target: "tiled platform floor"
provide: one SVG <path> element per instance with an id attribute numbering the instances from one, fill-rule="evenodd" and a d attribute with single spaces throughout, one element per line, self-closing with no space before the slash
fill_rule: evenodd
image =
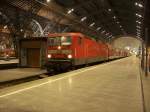
<path id="1" fill-rule="evenodd" d="M 71 72 L 48 78 L 27 83 L 13 87 L 8 88 L 1 90 L 0 95 L 0 112 L 143 112 L 141 92 L 138 59 L 135 57 L 129 57 L 127 58 L 96 66 L 85 68 Z"/>

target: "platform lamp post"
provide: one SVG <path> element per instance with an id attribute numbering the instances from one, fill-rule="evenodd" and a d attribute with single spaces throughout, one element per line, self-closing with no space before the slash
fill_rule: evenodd
<path id="1" fill-rule="evenodd" d="M 141 55 L 141 69 L 144 70 L 144 50 L 145 52 L 144 48 L 145 50 L 144 43 L 143 39 L 142 38 L 142 42 Z"/>
<path id="2" fill-rule="evenodd" d="M 148 28 L 145 28 L 144 33 L 144 39 L 142 39 L 142 52 L 141 63 L 141 67 L 144 72 L 145 76 L 148 76 L 149 66 L 149 61 L 148 63 L 149 59 L 148 54 L 149 56 L 148 51 Z"/>
<path id="3" fill-rule="evenodd" d="M 111 38 L 110 36 L 107 41 L 109 45 L 110 43 L 111 45 L 111 40 L 112 42 L 113 37 Z M 110 53 L 109 50 L 110 52 L 109 46 L 108 44 L 107 48 L 108 46 L 108 61 L 109 59 Z"/>
<path id="4" fill-rule="evenodd" d="M 148 72 L 149 68 L 148 70 L 149 66 L 148 63 L 149 65 L 148 60 L 149 62 L 148 55 L 148 28 L 145 28 L 145 76 L 148 76 Z"/>
<path id="5" fill-rule="evenodd" d="M 142 45 L 143 43 L 142 47 L 143 47 L 142 51 L 143 55 L 142 54 L 143 58 L 143 70 L 145 71 L 145 75 L 147 78 L 148 75 L 148 71 L 149 73 L 148 69 L 149 71 L 148 66 L 149 68 L 148 63 L 149 65 L 148 60 L 149 62 L 148 55 L 148 41 L 149 39 L 148 38 L 149 34 L 148 36 L 149 30 L 146 23 L 147 21 L 147 17 L 146 19 L 147 14 L 147 10 L 146 10 L 148 6 L 147 7 L 148 1 L 149 0 L 145 0 L 145 1 L 144 5 L 145 3 L 144 8 L 144 16 L 143 16 L 145 20 L 145 24 L 143 24 L 143 27 L 145 27 L 144 31 L 143 29 L 144 35 L 144 39 Z"/>

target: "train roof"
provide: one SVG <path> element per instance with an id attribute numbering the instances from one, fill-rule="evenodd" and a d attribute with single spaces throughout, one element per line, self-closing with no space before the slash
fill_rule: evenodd
<path id="1" fill-rule="evenodd" d="M 47 36 L 49 37 L 60 36 L 77 36 L 77 35 L 82 37 L 85 36 L 81 33 L 73 33 L 69 32 L 71 33 L 51 33 Z"/>
<path id="2" fill-rule="evenodd" d="M 96 41 L 94 38 L 90 38 L 90 37 L 81 33 L 75 32 L 70 32 L 68 33 L 53 33 L 48 35 L 48 37 L 62 36 L 78 36 L 90 39 Z"/>
<path id="3" fill-rule="evenodd" d="M 50 37 L 63 36 L 78 36 L 90 39 L 94 41 L 97 41 L 95 39 L 89 36 L 83 34 L 79 32 L 69 32 L 67 33 L 51 33 L 47 36 Z M 96 42 L 102 43 L 106 45 L 108 45 L 100 40 Z"/>

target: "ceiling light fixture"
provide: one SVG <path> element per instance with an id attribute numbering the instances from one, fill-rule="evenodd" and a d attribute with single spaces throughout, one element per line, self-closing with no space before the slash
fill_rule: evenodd
<path id="1" fill-rule="evenodd" d="M 51 0 L 46 0 L 47 3 L 51 2 Z"/>
<path id="2" fill-rule="evenodd" d="M 116 19 L 116 16 L 112 17 L 115 19 Z"/>
<path id="3" fill-rule="evenodd" d="M 99 31 L 101 28 L 102 27 L 99 27 L 95 30 Z"/>
<path id="4" fill-rule="evenodd" d="M 6 29 L 7 27 L 7 25 L 6 25 L 2 28 Z"/>
<path id="5" fill-rule="evenodd" d="M 73 12 L 74 10 L 75 9 L 70 9 L 70 11 L 69 9 L 67 13 L 69 14 Z"/>
<path id="6" fill-rule="evenodd" d="M 104 34 L 106 31 L 105 30 L 100 33 Z"/>
<path id="7" fill-rule="evenodd" d="M 81 18 L 81 20 L 82 22 L 86 20 L 87 18 L 88 17 L 85 17 Z"/>
<path id="8" fill-rule="evenodd" d="M 93 23 L 89 25 L 91 27 L 95 25 L 94 21 Z"/>
<path id="9" fill-rule="evenodd" d="M 135 26 L 140 29 L 142 28 L 140 26 Z"/>
<path id="10" fill-rule="evenodd" d="M 143 8 L 143 5 L 139 3 L 136 2 L 135 5 L 141 8 Z"/>
<path id="11" fill-rule="evenodd" d="M 142 24 L 140 21 L 136 21 L 137 23 Z"/>
<path id="12" fill-rule="evenodd" d="M 23 29 L 19 30 L 22 32 L 23 32 Z"/>
<path id="13" fill-rule="evenodd" d="M 140 29 L 135 29 L 140 32 L 142 31 Z"/>
<path id="14" fill-rule="evenodd" d="M 136 30 L 139 32 L 141 32 L 141 30 L 139 29 Z"/>
<path id="15" fill-rule="evenodd" d="M 111 38 L 113 36 L 111 35 L 108 37 Z"/>
<path id="16" fill-rule="evenodd" d="M 110 35 L 108 34 L 110 33 L 106 33 L 106 36 Z"/>
<path id="17" fill-rule="evenodd" d="M 140 35 L 142 33 L 138 32 L 136 33 Z"/>
<path id="18" fill-rule="evenodd" d="M 108 9 L 109 12 L 113 11 L 111 10 L 113 9 Z"/>
<path id="19" fill-rule="evenodd" d="M 141 34 L 137 34 L 137 36 L 141 36 Z"/>
<path id="20" fill-rule="evenodd" d="M 141 15 L 137 13 L 136 12 L 136 16 L 142 18 L 142 15 Z"/>

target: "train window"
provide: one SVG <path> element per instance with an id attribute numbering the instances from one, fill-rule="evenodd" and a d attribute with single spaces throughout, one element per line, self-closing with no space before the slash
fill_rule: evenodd
<path id="1" fill-rule="evenodd" d="M 58 37 L 52 37 L 48 39 L 48 45 L 53 46 L 57 46 L 61 44 L 60 42 L 60 38 Z"/>
<path id="2" fill-rule="evenodd" d="M 58 37 L 51 37 L 48 39 L 48 43 L 50 46 L 54 46 L 65 45 L 71 45 L 72 43 L 71 37 L 67 36 L 69 37 L 64 36 L 60 36 Z"/>
<path id="3" fill-rule="evenodd" d="M 78 44 L 81 45 L 82 43 L 82 38 L 80 36 L 78 39 Z"/>
<path id="4" fill-rule="evenodd" d="M 61 45 L 71 45 L 72 42 L 71 37 L 67 36 L 69 37 L 62 36 L 61 39 Z"/>

